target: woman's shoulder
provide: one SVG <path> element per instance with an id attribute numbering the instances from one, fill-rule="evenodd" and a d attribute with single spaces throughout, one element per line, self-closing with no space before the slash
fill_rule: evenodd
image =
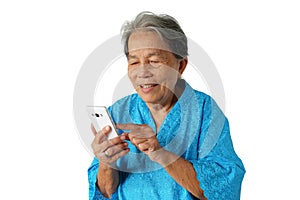
<path id="1" fill-rule="evenodd" d="M 205 102 L 211 99 L 210 95 L 207 94 L 201 91 L 194 89 L 195 88 L 191 86 L 187 81 L 183 80 L 185 84 L 185 88 L 182 97 L 183 95 L 183 99 L 194 99 L 196 97 L 197 100 L 200 104 Z"/>
<path id="2" fill-rule="evenodd" d="M 211 97 L 211 96 L 201 91 L 200 91 L 193 89 L 197 97 L 204 99 L 212 98 Z"/>
<path id="3" fill-rule="evenodd" d="M 207 111 L 211 112 L 211 110 L 215 110 L 214 111 L 218 110 L 222 111 L 221 110 L 217 102 L 212 96 L 201 91 L 200 91 L 193 89 L 194 95 L 196 96 L 198 103 L 199 107 Z"/>
<path id="4" fill-rule="evenodd" d="M 212 97 L 210 95 L 198 90 L 193 89 L 193 92 L 198 101 L 198 102 L 200 105 L 203 104 L 210 103 L 212 99 Z"/>
<path id="5" fill-rule="evenodd" d="M 216 114 L 216 113 L 224 115 L 223 114 L 223 112 L 216 100 L 211 96 L 210 95 L 200 91 L 194 90 L 195 95 L 197 98 L 199 105 L 204 111 L 208 113 L 212 113 Z"/>

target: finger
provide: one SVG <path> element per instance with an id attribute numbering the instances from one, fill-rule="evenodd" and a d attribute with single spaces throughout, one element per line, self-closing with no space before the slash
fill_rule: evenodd
<path id="1" fill-rule="evenodd" d="M 109 163 L 114 163 L 115 162 L 120 158 L 124 156 L 130 151 L 128 147 L 127 149 L 123 150 L 116 154 L 111 157 L 110 158 Z"/>
<path id="2" fill-rule="evenodd" d="M 91 129 L 94 135 L 95 136 L 96 136 L 97 132 L 92 123 L 91 124 Z"/>
<path id="3" fill-rule="evenodd" d="M 112 146 L 117 145 L 123 143 L 126 138 L 126 137 L 121 135 L 121 136 L 116 137 L 109 140 L 107 140 L 107 138 L 104 133 L 100 132 L 98 133 L 97 133 L 91 145 L 92 149 L 93 149 L 94 153 L 95 154 L 103 152 L 108 148 Z M 105 133 L 105 130 L 104 131 Z"/>
<path id="4" fill-rule="evenodd" d="M 103 130 L 101 130 L 104 135 L 109 136 L 107 135 L 111 132 L 111 128 L 108 124 L 108 126 L 106 126 L 103 128 L 101 129 Z"/>
<path id="5" fill-rule="evenodd" d="M 103 151 L 102 152 L 107 150 L 107 149 L 116 145 L 118 145 L 124 143 L 123 140 L 120 139 L 120 137 L 118 137 L 108 140 L 106 140 L 101 143 L 100 142 L 100 147 L 98 147 L 102 149 L 99 151 Z"/>
<path id="6" fill-rule="evenodd" d="M 138 138 L 133 137 L 130 141 L 137 146 L 142 143 L 146 142 L 147 140 L 148 139 Z"/>
<path id="7" fill-rule="evenodd" d="M 117 145 L 112 146 L 105 150 L 105 155 L 111 157 L 120 152 L 128 148 L 128 144 L 125 142 L 122 143 Z"/>
<path id="8" fill-rule="evenodd" d="M 114 164 L 117 160 L 125 155 L 130 151 L 129 148 L 125 148 L 127 149 L 122 150 L 111 156 L 108 156 L 103 153 L 99 154 L 98 153 L 98 158 L 100 162 L 110 165 Z"/>
<path id="9" fill-rule="evenodd" d="M 155 137 L 156 134 L 153 132 L 151 128 L 148 129 L 150 130 L 142 130 L 139 132 L 131 131 L 133 132 L 128 133 L 129 138 L 135 138 L 144 139 L 148 139 L 154 137 Z"/>
<path id="10" fill-rule="evenodd" d="M 142 138 L 149 138 L 155 135 L 156 135 L 153 131 L 148 125 L 144 124 L 118 124 L 115 126 L 119 129 L 126 130 L 130 132 L 130 134 L 134 135 L 135 137 Z"/>
<path id="11" fill-rule="evenodd" d="M 93 152 L 96 157 L 98 157 L 97 154 L 102 153 L 110 146 L 107 142 L 108 141 L 106 141 L 99 143 L 98 144 L 95 140 L 95 138 L 91 145 Z"/>
<path id="12" fill-rule="evenodd" d="M 146 142 L 140 143 L 136 146 L 142 151 L 148 151 L 150 147 L 150 143 L 148 141 L 144 141 Z"/>
<path id="13" fill-rule="evenodd" d="M 128 134 L 128 137 L 131 142 L 131 143 L 135 144 L 134 141 L 134 135 L 130 134 Z"/>
<path id="14" fill-rule="evenodd" d="M 116 128 L 123 130 L 127 130 L 130 131 L 138 129 L 140 125 L 134 124 L 118 124 L 117 123 Z"/>
<path id="15" fill-rule="evenodd" d="M 102 142 L 107 139 L 107 137 L 111 130 L 110 126 L 106 126 L 95 135 L 95 139 L 94 139 L 97 144 L 98 142 L 98 144 Z"/>
<path id="16" fill-rule="evenodd" d="M 91 145 L 93 149 L 94 147 L 95 146 L 96 146 L 102 143 L 104 140 L 103 138 L 106 137 L 101 133 L 97 133 L 94 138 Z"/>
<path id="17" fill-rule="evenodd" d="M 109 140 L 106 141 L 111 145 L 117 145 L 121 143 L 123 143 L 126 138 L 127 137 L 125 137 L 121 135 L 120 136 L 113 138 Z"/>
<path id="18" fill-rule="evenodd" d="M 117 146 L 117 145 L 111 143 L 110 141 L 106 140 L 99 144 L 95 143 L 95 142 L 91 144 L 93 151 L 94 154 L 99 160 L 103 159 L 104 154 L 105 156 L 104 152 L 108 151 L 110 156 L 114 154 L 114 152 L 117 152 L 116 149 L 128 148 L 125 146 L 128 144 L 122 144 L 125 142 L 120 143 L 118 147 L 115 148 L 112 147 Z M 110 148 L 113 148 L 113 149 L 110 150 Z"/>
<path id="19" fill-rule="evenodd" d="M 134 130 L 129 133 L 130 134 L 134 136 L 134 137 L 141 138 L 150 138 L 156 135 L 154 131 L 147 125 L 140 125 L 139 128 Z"/>
<path id="20" fill-rule="evenodd" d="M 124 132 L 124 133 L 121 134 L 120 138 L 123 140 L 130 140 L 129 135 L 129 134 Z"/>

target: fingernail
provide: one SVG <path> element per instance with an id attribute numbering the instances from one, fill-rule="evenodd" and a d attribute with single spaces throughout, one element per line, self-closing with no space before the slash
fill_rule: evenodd
<path id="1" fill-rule="evenodd" d="M 125 140 L 127 138 L 123 135 L 121 135 L 120 139 L 123 140 Z"/>
<path id="2" fill-rule="evenodd" d="M 109 128 L 111 127 L 107 126 L 104 128 L 108 131 L 111 129 Z"/>

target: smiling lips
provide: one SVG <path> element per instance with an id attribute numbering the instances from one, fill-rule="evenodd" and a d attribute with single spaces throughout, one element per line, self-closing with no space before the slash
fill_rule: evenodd
<path id="1" fill-rule="evenodd" d="M 144 93 L 147 93 L 154 89 L 158 84 L 143 84 L 139 86 Z"/>

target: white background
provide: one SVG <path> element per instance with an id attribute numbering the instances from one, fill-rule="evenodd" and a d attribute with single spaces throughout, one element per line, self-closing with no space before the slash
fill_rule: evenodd
<path id="1" fill-rule="evenodd" d="M 200 1 L 196 4 L 185 1 L 134 1 L 52 1 L 0 1 L 0 113 L 1 121 L 0 156 L 1 160 L 0 180 L 1 186 L 0 199 L 88 199 L 87 169 L 93 159 L 81 143 L 73 118 L 72 108 L 74 84 L 81 66 L 89 54 L 104 41 L 119 33 L 121 24 L 128 19 L 132 19 L 139 11 L 148 10 L 158 13 L 166 13 L 175 17 L 180 23 L 187 36 L 197 42 L 209 55 L 217 67 L 224 85 L 226 97 L 226 114 L 230 120 L 232 136 L 235 148 L 245 165 L 247 172 L 244 179 L 241 200 L 262 199 L 299 199 L 298 183 L 299 177 L 299 145 L 297 134 L 299 134 L 299 69 L 300 36 L 299 24 L 300 15 L 298 1 Z"/>

